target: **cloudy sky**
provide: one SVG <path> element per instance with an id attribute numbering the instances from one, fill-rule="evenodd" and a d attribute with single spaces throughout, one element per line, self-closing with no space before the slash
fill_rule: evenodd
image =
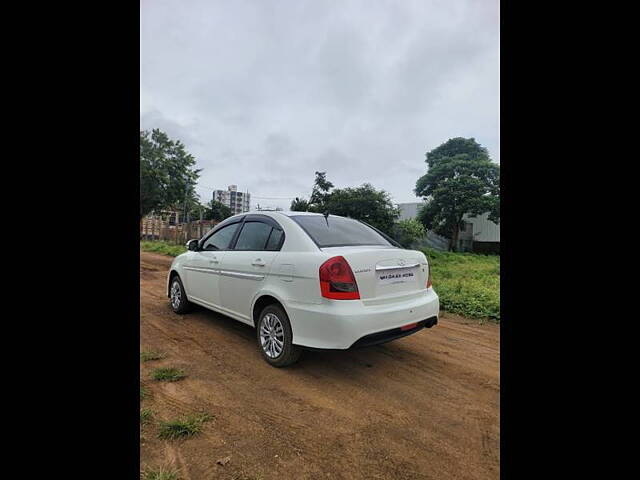
<path id="1" fill-rule="evenodd" d="M 140 129 L 160 128 L 171 137 L 182 141 L 203 170 L 197 190 L 203 202 L 210 200 L 213 188 L 225 189 L 231 183 L 252 194 L 252 205 L 288 207 L 292 196 L 309 196 L 316 169 L 324 171 L 336 187 L 356 186 L 368 182 L 390 193 L 395 203 L 416 201 L 413 191 L 417 178 L 425 172 L 424 154 L 453 136 L 473 137 L 488 149 L 493 161 L 500 162 L 499 67 L 499 0 L 375 0 L 357 1 L 335 0 L 141 0 L 140 51 Z"/>

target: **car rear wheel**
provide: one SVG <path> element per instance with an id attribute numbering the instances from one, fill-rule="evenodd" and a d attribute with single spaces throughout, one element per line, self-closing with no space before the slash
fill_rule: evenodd
<path id="1" fill-rule="evenodd" d="M 174 312 L 180 314 L 188 313 L 192 309 L 192 305 L 187 298 L 184 288 L 180 279 L 176 274 L 171 281 L 170 288 L 170 305 Z"/>
<path id="2" fill-rule="evenodd" d="M 256 328 L 258 344 L 263 358 L 271 365 L 275 367 L 282 367 L 290 365 L 298 361 L 301 354 L 301 348 L 292 344 L 292 332 L 289 320 L 283 309 L 278 305 L 273 304 L 264 308 L 260 314 Z"/>

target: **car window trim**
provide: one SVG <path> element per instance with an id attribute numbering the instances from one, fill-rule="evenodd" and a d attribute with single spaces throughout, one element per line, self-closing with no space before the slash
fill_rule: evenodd
<path id="1" fill-rule="evenodd" d="M 232 237 L 231 241 L 226 249 L 212 250 L 208 250 L 202 249 L 207 240 L 216 233 L 224 228 L 244 221 L 245 216 L 239 218 L 234 218 L 233 221 L 224 221 L 218 224 L 206 235 L 201 239 L 198 245 L 198 251 L 227 251 L 231 249 L 230 247 L 233 243 L 238 233 L 238 229 L 234 234 L 234 237 Z"/>
<path id="2" fill-rule="evenodd" d="M 285 237 L 285 233 L 283 229 L 276 227 L 272 227 L 272 229 L 266 243 L 265 244 L 265 251 L 280 251 L 283 245 Z M 268 246 L 270 238 L 274 231 L 278 231 L 281 232 L 281 237 L 276 249 L 271 250 L 267 250 L 266 247 Z"/>
<path id="3" fill-rule="evenodd" d="M 253 251 L 257 252 L 266 251 L 280 251 L 283 244 L 284 243 L 285 233 L 279 223 L 270 217 L 264 215 L 248 214 L 242 220 L 242 224 L 231 241 L 229 250 L 241 252 Z M 251 222 L 262 223 L 272 228 L 271 229 L 262 249 L 258 250 L 252 249 L 236 249 L 237 241 L 246 222 Z M 268 241 L 274 229 L 280 230 L 282 233 L 282 237 L 276 250 L 266 250 L 268 243 Z"/>

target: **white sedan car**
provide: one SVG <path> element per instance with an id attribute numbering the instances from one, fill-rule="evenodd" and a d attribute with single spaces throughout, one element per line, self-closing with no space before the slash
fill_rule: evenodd
<path id="1" fill-rule="evenodd" d="M 439 299 L 432 287 L 428 261 L 422 252 L 401 248 L 395 241 L 365 223 L 345 217 L 304 212 L 260 212 L 235 215 L 222 222 L 200 240 L 191 240 L 187 243 L 188 251 L 174 259 L 168 276 L 167 291 L 172 309 L 177 313 L 186 313 L 194 303 L 255 327 L 260 351 L 267 362 L 276 367 L 289 365 L 297 361 L 303 348 L 320 349 L 346 349 L 384 343 L 436 325 L 439 313 Z"/>

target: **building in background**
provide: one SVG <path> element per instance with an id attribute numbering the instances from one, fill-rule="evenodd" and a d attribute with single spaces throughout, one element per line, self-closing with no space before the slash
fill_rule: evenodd
<path id="1" fill-rule="evenodd" d="M 478 253 L 483 253 L 500 254 L 500 226 L 496 224 L 488 219 L 488 213 L 476 216 L 471 218 L 468 214 L 463 217 L 463 226 L 460 230 L 458 240 L 457 251 L 472 251 Z M 416 218 L 419 210 L 426 203 L 422 202 L 415 202 L 409 203 L 396 204 L 400 212 L 400 220 Z M 447 243 L 447 239 L 429 231 L 426 237 L 423 241 L 425 245 L 440 250 L 446 250 Z"/>
<path id="2" fill-rule="evenodd" d="M 227 190 L 215 190 L 213 194 L 213 200 L 218 201 L 230 208 L 233 215 L 246 212 L 250 211 L 250 194 L 247 192 L 237 192 L 237 185 L 230 185 Z"/>
<path id="3" fill-rule="evenodd" d="M 416 218 L 420 208 L 425 205 L 425 202 L 415 202 L 413 203 L 405 203 L 397 204 L 398 209 L 399 207 L 400 215 L 399 220 L 404 220 L 409 219 Z"/>
<path id="4" fill-rule="evenodd" d="M 461 247 L 477 253 L 483 253 L 500 254 L 500 225 L 489 220 L 489 214 L 485 213 L 474 217 L 464 216 L 465 227 L 461 232 L 460 237 L 465 236 L 468 240 L 466 245 Z"/>

